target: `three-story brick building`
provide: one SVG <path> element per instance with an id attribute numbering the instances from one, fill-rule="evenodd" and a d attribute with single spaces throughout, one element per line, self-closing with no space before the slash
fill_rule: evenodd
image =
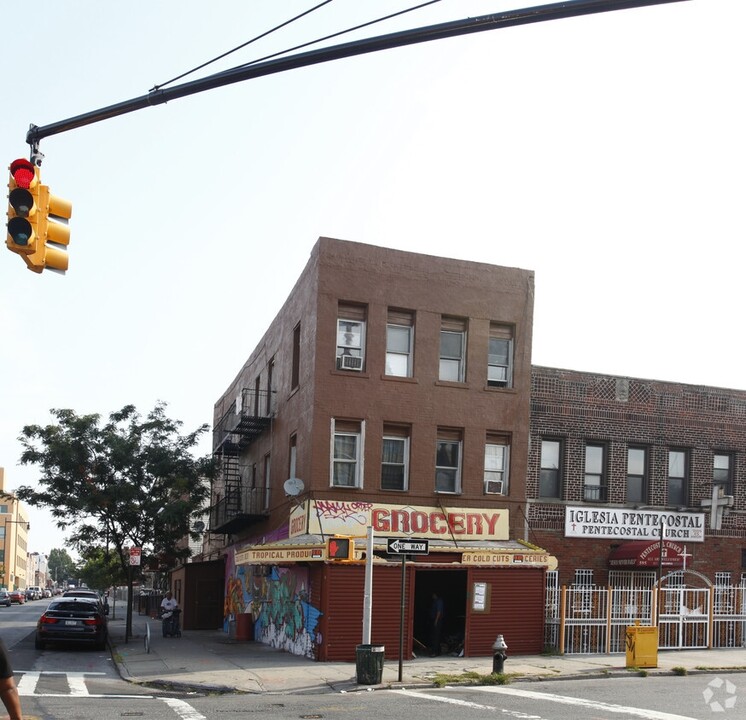
<path id="1" fill-rule="evenodd" d="M 537 652 L 542 646 L 544 572 L 553 562 L 546 552 L 521 542 L 524 533 L 531 374 L 533 272 L 321 238 L 286 302 L 236 378 L 215 405 L 214 450 L 222 471 L 213 489 L 210 531 L 227 549 L 226 615 L 244 623 L 251 612 L 254 638 L 320 659 L 352 659 L 361 637 L 367 533 L 372 528 L 374 553 L 372 630 L 374 642 L 384 643 L 390 656 L 398 654 L 400 595 L 404 592 L 406 653 L 422 651 L 427 643 L 427 614 L 434 590 L 444 595 L 447 616 L 443 649 L 488 655 L 497 633 L 506 632 L 512 651 Z M 428 540 L 429 552 L 404 565 L 386 552 L 388 539 L 415 538 Z M 353 537 L 354 561 L 340 562 L 328 558 L 328 540 L 335 536 Z"/>

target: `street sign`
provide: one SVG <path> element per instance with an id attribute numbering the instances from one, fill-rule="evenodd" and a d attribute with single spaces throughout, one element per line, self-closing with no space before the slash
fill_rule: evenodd
<path id="1" fill-rule="evenodd" d="M 389 538 L 387 541 L 387 552 L 390 554 L 401 554 L 424 555 L 429 554 L 429 539 L 413 539 Z"/>
<path id="2" fill-rule="evenodd" d="M 131 547 L 129 551 L 130 553 L 130 558 L 129 558 L 131 566 L 139 566 L 141 563 L 141 553 L 142 549 L 138 547 Z"/>

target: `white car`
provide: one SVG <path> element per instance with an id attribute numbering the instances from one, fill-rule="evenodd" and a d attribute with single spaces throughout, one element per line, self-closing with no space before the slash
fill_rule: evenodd
<path id="1" fill-rule="evenodd" d="M 42 598 L 42 591 L 41 587 L 37 586 L 29 586 L 26 590 L 26 595 L 27 599 L 32 600 L 37 600 Z"/>

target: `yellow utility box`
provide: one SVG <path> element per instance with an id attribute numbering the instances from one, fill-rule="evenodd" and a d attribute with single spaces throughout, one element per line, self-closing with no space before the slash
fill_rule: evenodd
<path id="1" fill-rule="evenodd" d="M 640 626 L 638 621 L 635 626 L 628 626 L 626 632 L 626 668 L 658 668 L 658 628 L 654 626 Z"/>

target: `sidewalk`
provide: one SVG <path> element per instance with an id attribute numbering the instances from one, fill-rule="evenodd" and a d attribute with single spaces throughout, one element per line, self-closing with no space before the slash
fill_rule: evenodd
<path id="1" fill-rule="evenodd" d="M 368 690 L 369 686 L 357 684 L 355 663 L 317 662 L 254 642 L 230 640 L 223 631 L 184 631 L 181 638 L 162 638 L 160 621 L 135 614 L 133 618 L 133 636 L 125 643 L 125 618 L 110 619 L 109 630 L 113 656 L 122 677 L 134 683 L 183 691 L 269 693 L 318 693 Z M 504 667 L 505 673 L 512 676 L 512 682 L 584 677 L 628 676 L 632 673 L 673 674 L 675 668 L 684 668 L 686 673 L 746 671 L 746 648 L 720 650 L 658 651 L 658 667 L 638 671 L 626 668 L 626 655 L 508 656 Z M 399 661 L 386 659 L 381 683 L 373 688 L 431 686 L 437 674 L 459 675 L 470 671 L 485 675 L 492 673 L 492 657 L 468 658 L 442 657 L 407 660 L 402 663 L 402 679 L 399 683 Z M 144 639 L 148 622 L 151 634 L 150 653 L 146 652 Z"/>

